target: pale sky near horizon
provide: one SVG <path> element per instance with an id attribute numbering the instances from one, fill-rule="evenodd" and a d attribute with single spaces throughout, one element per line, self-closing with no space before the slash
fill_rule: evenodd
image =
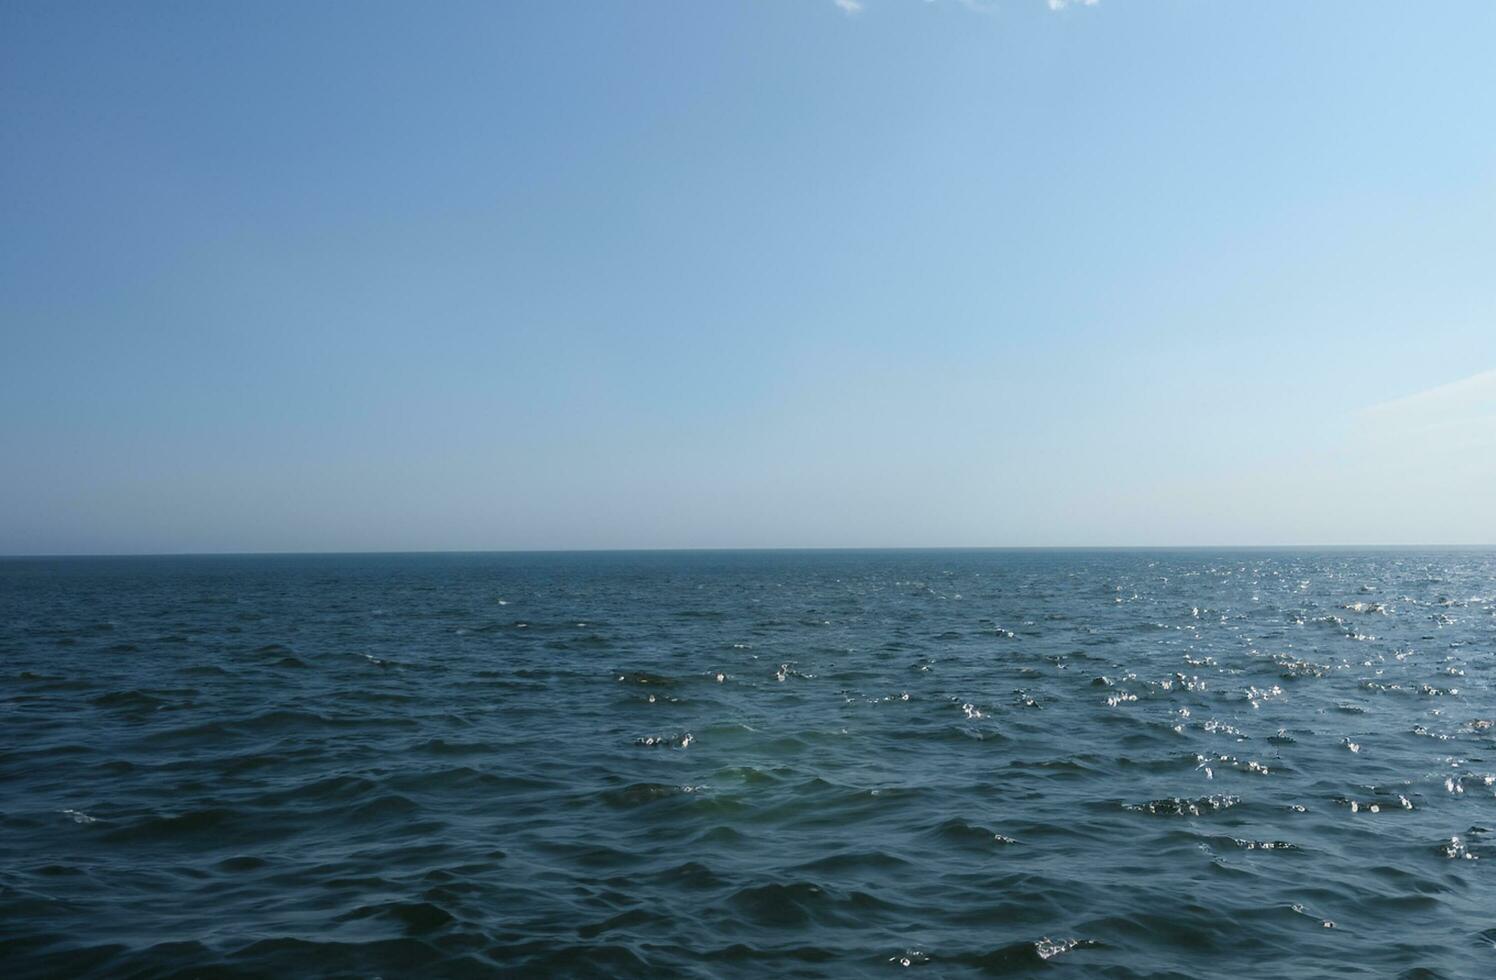
<path id="1" fill-rule="evenodd" d="M 679 547 L 1496 543 L 1496 3 L 1190 0 L 780 0 L 689 2 L 113 4 L 10 0 L 0 18 L 0 554 Z"/>

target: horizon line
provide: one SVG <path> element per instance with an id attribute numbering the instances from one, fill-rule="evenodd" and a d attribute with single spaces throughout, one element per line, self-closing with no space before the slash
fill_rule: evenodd
<path id="1" fill-rule="evenodd" d="M 0 553 L 0 561 L 49 559 L 150 558 L 318 557 L 473 555 L 540 555 L 736 553 L 961 552 L 991 551 L 1024 552 L 1051 551 L 1262 551 L 1365 550 L 1369 551 L 1460 550 L 1496 550 L 1496 543 L 1426 543 L 1404 544 L 1371 543 L 1363 544 L 1244 544 L 982 545 L 829 546 L 719 546 L 659 547 L 424 549 L 366 550 L 91 552 Z"/>

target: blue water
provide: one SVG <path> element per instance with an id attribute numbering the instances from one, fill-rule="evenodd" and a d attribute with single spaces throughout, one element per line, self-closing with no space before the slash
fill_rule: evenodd
<path id="1" fill-rule="evenodd" d="M 0 976 L 878 976 L 909 968 L 927 975 L 1496 977 L 1496 555 L 1471 551 L 930 551 L 47 559 L 0 562 Z"/>

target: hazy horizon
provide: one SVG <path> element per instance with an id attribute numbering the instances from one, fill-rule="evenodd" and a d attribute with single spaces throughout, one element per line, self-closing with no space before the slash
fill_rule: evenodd
<path id="1" fill-rule="evenodd" d="M 1482 551 L 1496 548 L 1491 543 L 1459 544 L 1370 544 L 1234 544 L 1004 545 L 938 545 L 814 547 L 787 546 L 643 548 L 482 549 L 322 551 L 172 552 L 99 552 L 23 553 L 0 555 L 0 560 L 63 559 L 346 557 L 387 557 L 517 555 L 589 555 L 805 553 L 855 553 L 1022 552 L 1163 552 L 1191 551 L 1208 552 L 1399 552 Z"/>
<path id="2" fill-rule="evenodd" d="M 1481 123 L 1496 82 L 1496 4 L 1290 3 L 806 0 L 712 5 L 260 4 L 245 7 L 15 2 L 0 7 L 0 133 L 0 555 L 949 547 L 1490 547 L 1496 532 L 1496 129 Z"/>

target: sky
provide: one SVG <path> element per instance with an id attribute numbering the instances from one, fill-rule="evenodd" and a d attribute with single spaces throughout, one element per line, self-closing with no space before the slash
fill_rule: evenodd
<path id="1" fill-rule="evenodd" d="M 1354 0 L 839 0 L 448 2 L 89 3 L 13 0 L 0 5 L 0 554 L 621 548 L 1375 544 L 1496 544 L 1496 3 Z"/>

